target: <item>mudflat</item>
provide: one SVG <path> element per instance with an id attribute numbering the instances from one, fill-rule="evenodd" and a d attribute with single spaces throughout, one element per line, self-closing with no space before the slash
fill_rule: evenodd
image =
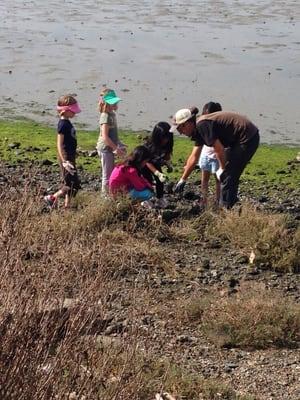
<path id="1" fill-rule="evenodd" d="M 64 3 L 54 0 L 46 2 L 40 0 L 28 1 L 13 0 L 0 3 L 0 35 L 1 47 L 0 70 L 0 117 L 24 115 L 42 121 L 55 123 L 55 105 L 58 95 L 67 92 L 77 93 L 83 111 L 78 120 L 90 127 L 97 127 L 97 104 L 100 87 L 105 84 L 116 89 L 124 101 L 120 104 L 119 117 L 120 126 L 135 129 L 151 129 L 156 121 L 168 119 L 178 108 L 193 105 L 202 106 L 206 101 L 213 100 L 221 102 L 224 108 L 248 115 L 260 128 L 264 142 L 291 143 L 300 143 L 298 105 L 300 101 L 299 87 L 300 81 L 299 63 L 300 37 L 300 5 L 298 1 L 243 0 L 172 2 L 126 0 L 121 2 L 113 0 L 97 2 L 89 0 Z"/>

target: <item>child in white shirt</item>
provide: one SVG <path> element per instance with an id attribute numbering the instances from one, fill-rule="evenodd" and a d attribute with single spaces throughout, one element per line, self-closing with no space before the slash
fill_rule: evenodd
<path id="1" fill-rule="evenodd" d="M 201 204 L 206 207 L 207 206 L 208 188 L 210 176 L 212 174 L 216 175 L 216 172 L 219 168 L 219 164 L 213 147 L 211 147 L 204 145 L 202 149 L 199 161 L 199 166 L 201 169 L 201 185 L 202 199 Z M 203 108 L 202 114 L 208 114 L 219 111 L 223 111 L 220 103 L 210 102 L 205 104 Z M 216 183 L 215 202 L 218 206 L 220 198 L 220 182 L 216 177 Z"/>

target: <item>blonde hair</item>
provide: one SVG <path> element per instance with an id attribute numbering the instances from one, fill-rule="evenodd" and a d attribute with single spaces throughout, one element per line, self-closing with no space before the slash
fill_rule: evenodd
<path id="1" fill-rule="evenodd" d="M 103 96 L 108 93 L 108 92 L 112 90 L 112 89 L 105 87 L 103 87 L 100 92 L 101 101 L 100 99 L 99 104 L 99 112 L 102 113 L 107 113 L 109 111 L 110 105 L 103 100 Z"/>
<path id="2" fill-rule="evenodd" d="M 64 95 L 60 97 L 59 98 L 57 104 L 59 106 L 65 106 L 72 105 L 77 103 L 77 101 L 73 95 L 71 95 L 67 94 L 69 95 Z"/>

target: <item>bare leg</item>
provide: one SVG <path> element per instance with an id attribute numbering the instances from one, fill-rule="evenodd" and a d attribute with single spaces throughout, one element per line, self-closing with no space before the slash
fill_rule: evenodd
<path id="1" fill-rule="evenodd" d="M 208 171 L 202 170 L 201 175 L 201 183 L 202 201 L 202 205 L 205 206 L 207 205 L 208 190 L 208 186 L 210 177 L 210 172 Z"/>
<path id="2" fill-rule="evenodd" d="M 65 196 L 65 207 L 68 207 L 70 203 L 70 195 L 69 197 L 68 193 L 70 189 L 69 187 L 64 186 L 64 187 L 60 189 L 55 193 L 52 195 L 54 199 L 54 203 L 55 205 L 57 204 L 57 200 L 61 197 Z"/>
<path id="3" fill-rule="evenodd" d="M 65 197 L 64 207 L 67 208 L 71 207 L 70 206 L 70 195 L 68 194 L 66 194 Z"/>
<path id="4" fill-rule="evenodd" d="M 52 195 L 57 199 L 60 197 L 64 196 L 65 194 L 64 190 L 61 189 L 59 190 L 55 193 Z"/>
<path id="5" fill-rule="evenodd" d="M 111 174 L 114 168 L 115 162 L 115 157 L 113 153 L 111 152 L 102 152 L 101 155 L 102 175 L 102 194 L 106 194 L 108 192 L 109 180 Z"/>

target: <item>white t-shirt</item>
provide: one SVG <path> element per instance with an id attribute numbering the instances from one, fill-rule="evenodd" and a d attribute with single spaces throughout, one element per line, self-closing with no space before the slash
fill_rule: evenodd
<path id="1" fill-rule="evenodd" d="M 216 155 L 215 151 L 213 147 L 210 147 L 205 145 L 202 147 L 201 156 L 201 157 L 205 157 L 205 156 L 209 158 L 216 159 Z"/>

